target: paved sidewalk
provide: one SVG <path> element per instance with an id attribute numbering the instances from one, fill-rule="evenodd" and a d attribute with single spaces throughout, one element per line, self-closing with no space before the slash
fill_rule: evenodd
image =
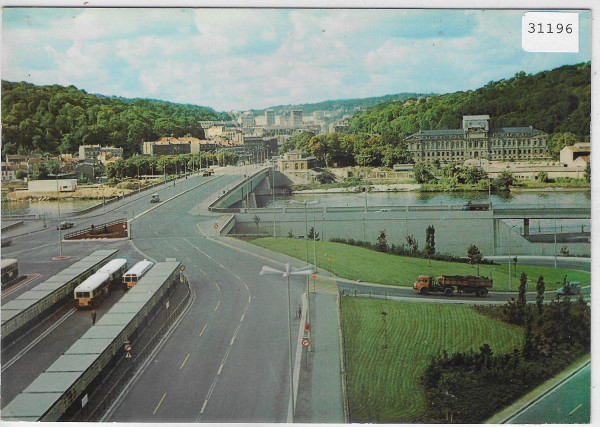
<path id="1" fill-rule="evenodd" d="M 295 419 L 295 423 L 334 423 L 341 424 L 345 422 L 343 403 L 340 358 L 340 349 L 338 327 L 337 294 L 330 294 L 314 293 L 310 295 L 311 301 L 311 351 L 302 350 L 302 357 Z"/>

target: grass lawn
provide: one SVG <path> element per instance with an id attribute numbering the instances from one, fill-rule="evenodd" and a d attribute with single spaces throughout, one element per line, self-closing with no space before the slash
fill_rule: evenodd
<path id="1" fill-rule="evenodd" d="M 381 253 L 364 248 L 338 243 L 324 241 L 316 243 L 316 264 L 321 269 L 329 270 L 338 277 L 367 282 L 411 287 L 419 275 L 423 274 L 432 276 L 447 275 L 477 275 L 477 267 L 464 263 L 429 260 L 420 258 L 406 257 Z M 523 270 L 529 277 L 529 291 L 534 291 L 538 277 L 543 274 L 547 290 L 554 290 L 561 286 L 564 275 L 568 275 L 568 280 L 581 282 L 585 286 L 591 283 L 590 272 L 558 268 L 517 265 L 517 272 L 511 265 L 511 290 L 518 291 L 519 277 Z M 304 260 L 306 256 L 306 240 L 281 237 L 269 237 L 251 240 L 250 243 Z M 493 277 L 493 291 L 509 291 L 508 264 L 501 265 L 479 265 L 479 275 Z M 308 263 L 314 263 L 313 241 L 308 241 Z"/>
<path id="2" fill-rule="evenodd" d="M 445 349 L 449 354 L 460 351 L 475 350 L 485 343 L 489 344 L 495 354 L 503 354 L 521 346 L 523 337 L 522 329 L 496 321 L 476 313 L 467 306 L 424 303 L 414 303 L 358 298 L 344 297 L 342 301 L 348 380 L 348 392 L 350 412 L 350 422 L 375 422 L 394 423 L 419 422 L 425 408 L 425 393 L 419 379 L 432 357 Z M 384 329 L 381 311 L 386 311 L 387 348 L 382 348 L 384 341 Z"/>

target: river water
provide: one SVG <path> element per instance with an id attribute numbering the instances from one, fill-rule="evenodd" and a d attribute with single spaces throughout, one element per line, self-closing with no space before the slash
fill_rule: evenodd
<path id="1" fill-rule="evenodd" d="M 276 196 L 274 206 L 283 206 L 291 200 L 300 201 L 318 199 L 321 206 L 366 206 L 395 206 L 418 205 L 461 205 L 469 202 L 491 202 L 494 207 L 530 207 L 537 206 L 554 207 L 591 206 L 591 191 L 549 191 L 507 192 L 491 195 L 488 199 L 488 194 L 483 192 L 458 192 L 438 193 L 408 191 L 406 192 L 384 192 L 362 193 L 337 193 L 333 194 L 317 193 L 305 193 L 288 196 Z M 272 198 L 265 200 L 266 207 L 273 205 Z"/>
<path id="2" fill-rule="evenodd" d="M 428 205 L 462 205 L 468 202 L 491 203 L 495 207 L 525 208 L 530 207 L 591 207 L 591 191 L 541 191 L 507 192 L 489 195 L 484 192 L 450 192 L 446 193 L 434 192 L 378 192 L 368 193 L 365 198 L 365 193 L 306 193 L 283 196 L 276 195 L 274 200 L 270 197 L 261 197 L 258 203 L 268 207 L 273 206 L 277 207 L 290 206 L 290 201 L 294 200 L 300 202 L 318 200 L 318 204 L 313 204 L 309 206 L 342 207 L 362 207 L 366 205 L 370 207 Z M 530 234 L 542 234 L 558 232 L 589 233 L 591 229 L 591 220 L 544 219 L 546 220 L 531 220 Z M 522 220 L 504 220 L 510 226 L 522 226 Z"/>
<path id="3" fill-rule="evenodd" d="M 274 200 L 270 197 L 265 196 L 258 198 L 259 205 L 266 207 L 278 207 L 289 206 L 289 201 L 294 200 L 300 202 L 318 200 L 318 206 L 334 207 L 359 206 L 383 206 L 430 205 L 461 205 L 469 202 L 491 202 L 494 207 L 528 207 L 541 206 L 550 207 L 591 206 L 591 191 L 543 191 L 509 192 L 493 194 L 488 198 L 488 194 L 483 192 L 435 193 L 410 191 L 400 192 L 372 192 L 367 194 L 363 193 L 308 193 L 296 194 L 288 196 L 276 195 Z M 58 205 L 57 201 L 22 201 L 18 202 L 2 202 L 2 215 L 39 215 L 56 216 Z M 70 199 L 60 201 L 60 209 L 63 214 L 79 211 L 98 204 L 99 200 L 82 200 Z M 566 220 L 558 220 L 557 225 L 567 231 L 580 231 L 582 224 L 586 232 L 590 230 L 591 222 L 587 220 L 574 222 Z M 541 233 L 554 228 L 554 220 L 532 222 L 532 232 L 537 231 Z"/>

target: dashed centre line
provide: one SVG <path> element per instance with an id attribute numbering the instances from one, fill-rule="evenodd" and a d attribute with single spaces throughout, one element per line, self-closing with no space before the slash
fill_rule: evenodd
<path id="1" fill-rule="evenodd" d="M 580 404 L 573 409 L 568 415 L 570 416 L 574 414 L 583 404 L 580 403 Z"/>
<path id="2" fill-rule="evenodd" d="M 179 368 L 179 370 L 181 370 L 187 361 L 190 356 L 190 354 L 188 353 L 185 359 Z"/>
<path id="3" fill-rule="evenodd" d="M 153 413 L 153 415 L 156 414 L 156 413 L 163 401 L 166 396 L 167 393 L 164 393 L 158 404 L 154 410 Z"/>
<path id="4" fill-rule="evenodd" d="M 202 336 L 207 326 L 207 324 L 205 324 L 200 333 L 199 336 Z"/>
<path id="5" fill-rule="evenodd" d="M 219 286 L 218 283 L 215 282 L 215 285 L 220 293 L 221 290 Z"/>
<path id="6" fill-rule="evenodd" d="M 218 308 L 220 305 L 221 301 L 219 300 L 214 310 L 216 312 Z"/>

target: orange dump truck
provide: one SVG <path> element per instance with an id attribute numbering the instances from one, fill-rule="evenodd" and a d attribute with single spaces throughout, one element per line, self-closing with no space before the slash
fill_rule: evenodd
<path id="1" fill-rule="evenodd" d="M 492 279 L 482 276 L 440 276 L 436 279 L 433 277 L 421 275 L 414 284 L 413 288 L 422 294 L 426 294 L 430 292 L 442 292 L 447 295 L 452 295 L 455 291 L 459 293 L 474 293 L 480 297 L 485 297 L 492 286 Z"/>

